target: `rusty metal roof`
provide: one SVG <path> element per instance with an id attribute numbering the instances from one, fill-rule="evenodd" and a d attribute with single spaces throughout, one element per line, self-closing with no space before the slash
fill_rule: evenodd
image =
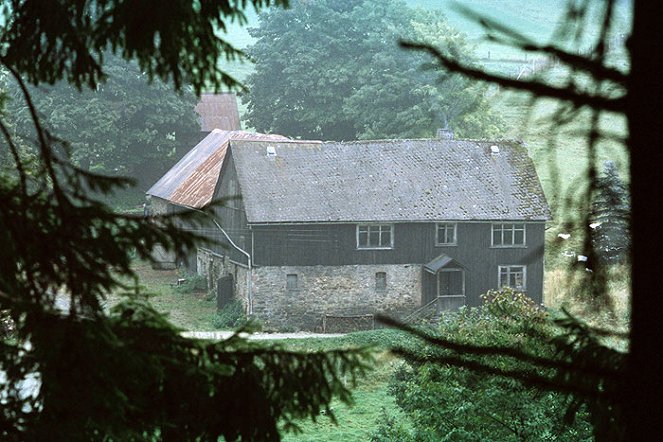
<path id="1" fill-rule="evenodd" d="M 285 141 L 289 139 L 280 135 L 251 133 L 243 131 L 231 131 L 214 129 L 153 185 L 146 193 L 166 200 L 177 205 L 200 208 L 210 203 L 218 180 L 222 164 L 230 141 L 235 140 L 260 141 Z"/>
<path id="2" fill-rule="evenodd" d="M 198 103 L 195 107 L 195 111 L 198 113 L 201 127 L 201 131 L 209 132 L 214 129 L 229 130 L 240 130 L 241 127 L 236 95 L 232 93 L 224 93 L 222 94 L 202 94 Z"/>

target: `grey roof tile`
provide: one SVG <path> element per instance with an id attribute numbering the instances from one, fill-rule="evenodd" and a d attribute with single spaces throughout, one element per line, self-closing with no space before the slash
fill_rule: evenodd
<path id="1" fill-rule="evenodd" d="M 335 142 L 315 143 L 231 141 L 230 146 L 237 170 L 249 223 L 392 221 L 468 220 L 550 220 L 550 212 L 533 164 L 524 146 L 514 142 L 436 140 L 388 140 L 342 143 Z M 277 156 L 271 158 L 266 154 L 268 145 L 274 147 Z M 500 153 L 492 155 L 490 145 L 499 145 Z"/>

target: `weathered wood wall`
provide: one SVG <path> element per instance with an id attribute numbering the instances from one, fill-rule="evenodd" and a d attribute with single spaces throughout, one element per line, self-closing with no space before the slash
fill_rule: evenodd
<path id="1" fill-rule="evenodd" d="M 479 295 L 490 289 L 498 288 L 498 265 L 527 265 L 527 292 L 537 302 L 542 302 L 544 234 L 545 223 L 526 224 L 527 245 L 523 247 L 491 247 L 491 223 L 459 223 L 457 229 L 458 246 L 435 246 L 435 223 L 403 223 L 394 225 L 394 248 L 387 250 L 362 250 L 356 248 L 356 224 L 265 226 L 255 226 L 245 232 L 245 236 L 253 235 L 253 259 L 255 265 L 266 266 L 357 265 L 392 264 L 425 264 L 441 254 L 448 255 L 460 263 L 466 270 L 466 293 L 469 305 L 480 305 Z"/>

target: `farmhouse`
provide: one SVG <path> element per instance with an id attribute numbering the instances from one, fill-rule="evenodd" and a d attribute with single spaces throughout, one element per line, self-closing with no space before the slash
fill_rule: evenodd
<path id="1" fill-rule="evenodd" d="M 223 199 L 226 203 L 214 211 L 215 223 L 203 231 L 220 243 L 197 250 L 197 269 L 217 284 L 221 298 L 232 296 L 244 300 L 248 311 L 272 326 L 320 329 L 326 316 L 408 312 L 429 304 L 441 309 L 480 305 L 480 294 L 505 285 L 525 292 L 538 303 L 542 302 L 544 231 L 550 212 L 532 162 L 524 146 L 518 143 L 444 139 L 367 141 L 351 143 L 229 139 L 219 175 L 209 200 Z"/>

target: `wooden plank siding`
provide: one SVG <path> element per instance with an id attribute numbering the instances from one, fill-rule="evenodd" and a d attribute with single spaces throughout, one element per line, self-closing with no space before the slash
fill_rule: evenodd
<path id="1" fill-rule="evenodd" d="M 238 247 L 250 253 L 251 245 L 250 233 L 247 228 L 247 220 L 243 202 L 239 196 L 241 191 L 231 155 L 227 155 L 221 168 L 221 178 L 218 182 L 214 193 L 212 213 L 214 218 Z M 215 224 L 210 221 L 201 232 L 205 236 L 215 241 L 215 244 L 206 246 L 215 252 L 227 256 L 232 260 L 238 263 L 247 264 L 246 256 L 231 246 Z"/>
<path id="2" fill-rule="evenodd" d="M 247 235 L 253 234 L 253 258 L 255 265 L 264 266 L 351 265 L 392 264 L 425 264 L 441 254 L 447 255 L 459 262 L 466 271 L 466 294 L 470 305 L 480 304 L 478 296 L 489 289 L 498 288 L 498 265 L 527 265 L 527 293 L 538 303 L 542 302 L 544 222 L 526 224 L 527 247 L 491 247 L 491 223 L 457 223 L 457 246 L 435 246 L 435 223 L 394 223 L 394 248 L 386 250 L 361 250 L 356 247 L 356 224 L 307 224 L 252 226 L 251 230 L 246 230 Z M 424 285 L 434 287 L 434 276 L 430 282 L 424 277 Z"/>

